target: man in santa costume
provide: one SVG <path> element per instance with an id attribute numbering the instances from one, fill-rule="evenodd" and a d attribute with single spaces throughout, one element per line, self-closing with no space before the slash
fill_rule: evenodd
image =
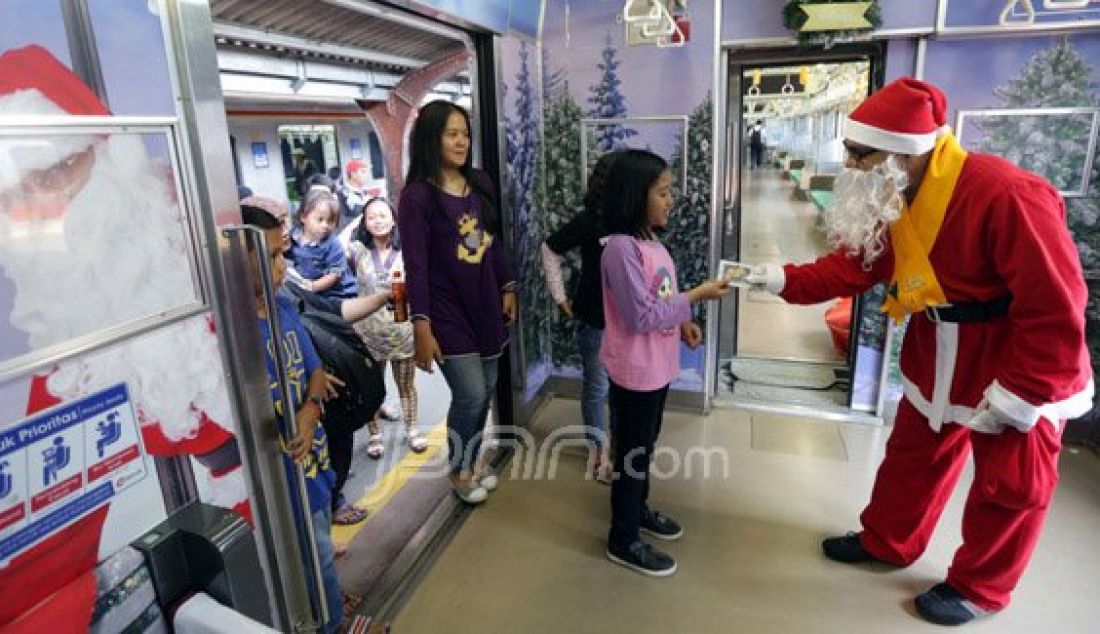
<path id="1" fill-rule="evenodd" d="M 850 116 L 844 127 L 848 169 L 835 181 L 836 206 L 825 219 L 829 238 L 837 251 L 811 264 L 755 267 L 752 281 L 790 302 L 804 305 L 859 294 L 880 281 L 889 284 L 883 310 L 897 321 L 910 317 L 900 359 L 904 393 L 869 502 L 861 517 L 862 531 L 823 540 L 824 555 L 845 564 L 874 561 L 905 567 L 921 556 L 969 455 L 973 453 L 976 473 L 963 511 L 962 543 L 944 580 L 915 599 L 920 616 L 937 624 L 960 624 L 1005 608 L 1034 550 L 1058 479 L 1057 467 L 1063 423 L 1090 410 L 1094 387 L 1084 337 L 1085 286 L 1077 252 L 1067 228 L 1065 207 L 1056 189 L 1039 177 L 994 156 L 965 152 L 946 126 L 946 98 L 934 85 L 904 77 L 869 97 Z"/>
<path id="2" fill-rule="evenodd" d="M 27 137 L 0 137 L 0 265 L 0 271 L 15 287 L 12 314 L 3 316 L 15 331 L 24 332 L 32 349 L 40 349 L 195 300 L 181 207 L 162 167 L 150 160 L 139 135 L 36 135 L 31 130 Z M 125 381 L 138 416 L 146 451 L 157 456 L 194 455 L 206 468 L 207 501 L 248 514 L 247 491 L 233 434 L 224 373 L 217 341 L 208 318 L 202 315 L 63 361 L 27 380 L 26 415 Z M 125 513 L 111 513 L 116 503 L 104 506 L 0 566 L 0 630 L 39 631 L 83 631 L 90 622 L 95 594 L 94 568 L 107 535 L 130 533 Z M 109 115 L 95 95 L 46 49 L 32 45 L 0 54 L 0 115 Z"/>

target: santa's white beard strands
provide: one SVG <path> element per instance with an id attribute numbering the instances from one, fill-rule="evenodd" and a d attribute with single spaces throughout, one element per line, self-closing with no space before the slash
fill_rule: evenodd
<path id="1" fill-rule="evenodd" d="M 32 347 L 36 349 L 191 302 L 197 295 L 186 263 L 188 256 L 179 207 L 159 168 L 149 160 L 140 137 L 115 134 L 95 149 L 95 162 L 88 181 L 59 217 L 21 227 L 0 213 L 0 234 L 27 234 L 22 239 L 6 240 L 10 245 L 0 250 L 0 266 L 16 287 L 10 323 L 27 334 Z M 172 441 L 195 436 L 202 412 L 223 425 L 230 420 L 216 337 L 208 328 L 206 317 L 197 317 L 59 364 L 48 378 L 48 390 L 63 401 L 125 380 L 145 419 L 159 421 L 163 434 Z"/>
<path id="2" fill-rule="evenodd" d="M 835 203 L 823 215 L 823 223 L 830 245 L 834 248 L 843 249 L 853 257 L 862 256 L 863 265 L 866 269 L 884 252 L 888 225 L 899 218 L 904 207 L 903 195 L 908 183 L 908 174 L 895 156 L 889 155 L 886 160 L 867 171 L 847 167 L 835 180 L 834 187 Z"/>

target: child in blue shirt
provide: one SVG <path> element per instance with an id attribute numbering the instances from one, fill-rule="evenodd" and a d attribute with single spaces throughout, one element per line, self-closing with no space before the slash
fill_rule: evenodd
<path id="1" fill-rule="evenodd" d="M 303 287 L 312 292 L 334 299 L 349 299 L 357 296 L 357 284 L 355 276 L 349 268 L 344 251 L 334 231 L 339 222 L 339 202 L 335 195 L 323 188 L 313 188 L 307 194 L 299 212 L 296 226 L 291 234 L 290 258 L 298 275 L 304 279 Z"/>
<path id="2" fill-rule="evenodd" d="M 330 466 L 327 441 L 323 426 L 319 424 L 322 414 L 322 403 L 327 392 L 328 382 L 317 354 L 293 304 L 283 297 L 277 297 L 278 320 L 280 328 L 278 340 L 283 349 L 287 368 L 289 405 L 296 414 L 298 436 L 286 444 L 288 477 L 293 481 L 293 459 L 303 470 L 316 545 L 329 612 L 329 620 L 324 627 L 325 632 L 336 632 L 343 617 L 343 597 L 334 565 L 335 554 L 331 534 L 331 503 L 335 474 Z M 260 207 L 242 205 L 242 217 L 245 224 L 265 230 L 268 249 L 267 254 L 276 288 L 282 285 L 285 274 L 285 261 L 282 256 L 281 223 L 279 219 Z M 265 358 L 272 397 L 280 424 L 284 405 L 277 381 L 277 371 L 269 322 L 262 296 L 262 281 L 258 261 L 250 258 L 250 268 L 257 299 L 259 326 L 266 343 Z"/>

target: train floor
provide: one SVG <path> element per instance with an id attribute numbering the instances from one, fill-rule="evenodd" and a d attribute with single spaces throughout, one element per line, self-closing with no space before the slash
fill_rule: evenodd
<path id="1" fill-rule="evenodd" d="M 765 291 L 739 290 L 736 311 L 723 306 L 721 332 L 730 333 L 736 328 L 736 351 L 732 334 L 720 337 L 720 379 L 717 385 L 716 402 L 726 404 L 755 402 L 815 407 L 841 413 L 847 409 L 850 384 L 836 381 L 835 370 L 847 367 L 846 356 L 835 349 L 824 314 L 836 301 L 807 306 L 792 305 Z M 743 174 L 741 241 L 739 252 L 745 262 L 781 264 L 810 262 L 829 251 L 826 239 L 820 227 L 820 212 L 813 203 L 797 199 L 795 185 L 783 171 L 770 167 L 751 170 L 746 168 Z"/>
<path id="2" fill-rule="evenodd" d="M 404 421 L 381 421 L 385 450 L 381 459 L 371 459 L 367 453 L 369 432 L 366 426 L 356 433 L 351 474 L 343 489 L 347 500 L 368 511 L 366 520 L 352 525 L 333 525 L 332 535 L 339 552 L 346 551 L 335 560 L 342 587 L 353 603 L 372 591 L 409 541 L 451 490 L 445 474 L 447 454 L 445 417 L 451 394 L 438 368 L 432 375 L 418 371 L 415 376 L 418 395 L 418 430 L 428 438 L 428 449 L 421 454 L 412 453 L 405 442 Z M 388 368 L 386 375 L 388 403 L 398 406 L 397 392 L 391 372 Z"/>
<path id="3" fill-rule="evenodd" d="M 819 225 L 820 212 L 813 203 L 796 199 L 794 184 L 781 170 L 769 168 L 744 171 L 742 199 L 741 258 L 746 262 L 757 264 L 807 263 L 829 252 L 825 236 Z M 737 357 L 786 359 L 822 363 L 843 362 L 846 356 L 835 351 L 824 317 L 825 310 L 836 302 L 805 306 L 791 305 L 768 293 L 761 291 L 739 291 L 737 322 Z"/>
<path id="4" fill-rule="evenodd" d="M 667 579 L 650 579 L 608 562 L 603 553 L 609 518 L 609 488 L 585 477 L 584 455 L 566 452 L 552 478 L 545 464 L 526 479 L 505 475 L 500 489 L 480 508 L 473 511 L 400 610 L 392 628 L 401 633 L 467 632 L 488 633 L 729 632 L 930 632 L 935 628 L 916 618 L 911 598 L 942 579 L 959 540 L 964 494 L 972 476 L 969 466 L 946 510 L 928 552 L 908 569 L 888 571 L 867 566 L 845 566 L 822 558 L 820 538 L 858 527 L 858 515 L 866 502 L 889 429 L 722 408 L 708 417 L 672 412 L 666 415 L 651 493 L 651 505 L 681 520 L 686 532 L 682 540 L 662 545 L 679 560 L 679 572 Z M 1061 455 L 1061 480 L 1040 545 L 1009 609 L 967 627 L 968 632 L 1093 632 L 1100 621 L 1095 575 L 1100 566 L 1096 527 L 1100 525 L 1100 460 L 1092 450 L 1068 448 Z M 578 402 L 555 398 L 531 426 L 537 438 L 578 420 Z M 700 447 L 717 449 L 708 460 L 700 458 Z M 691 471 L 682 465 L 695 457 Z"/>

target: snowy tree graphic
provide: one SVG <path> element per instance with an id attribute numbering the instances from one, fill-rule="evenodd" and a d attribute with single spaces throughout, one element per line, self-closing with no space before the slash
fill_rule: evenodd
<path id="1" fill-rule="evenodd" d="M 1076 115 L 996 116 L 982 118 L 980 126 L 986 137 L 974 147 L 1001 156 L 1047 179 L 1060 190 L 1071 190 L 1079 186 L 1080 169 L 1088 149 L 1091 114 Z M 1020 74 L 994 91 L 1006 108 L 1092 107 L 1097 103 L 1091 85 L 1090 70 L 1067 38 L 1062 36 L 1056 45 L 1037 54 L 1029 61 Z"/>
<path id="2" fill-rule="evenodd" d="M 884 349 L 888 323 L 888 316 L 880 310 L 886 296 L 886 284 L 877 284 L 860 296 L 861 316 L 858 332 L 858 345 L 880 351 Z"/>
<path id="3" fill-rule="evenodd" d="M 605 45 L 602 51 L 602 61 L 596 65 L 601 72 L 600 80 L 590 87 L 590 94 L 587 101 L 592 106 L 588 112 L 588 117 L 604 119 L 626 118 L 628 112 L 625 99 L 620 89 L 622 82 L 619 76 L 620 63 L 617 58 L 617 50 L 613 44 L 612 36 L 608 32 L 605 36 Z M 624 140 L 638 133 L 620 124 L 597 125 L 594 141 L 595 152 L 591 160 L 594 164 L 595 159 L 601 154 L 625 147 Z"/>
<path id="4" fill-rule="evenodd" d="M 570 92 L 568 82 L 562 78 L 562 71 L 548 72 L 549 64 L 544 61 L 544 146 L 545 176 L 540 192 L 547 236 L 558 229 L 582 208 L 583 200 L 580 160 L 580 122 L 585 113 Z M 573 333 L 574 321 L 559 315 L 556 307 L 547 305 L 547 320 L 553 364 L 560 366 L 580 366 L 580 357 Z M 564 277 L 570 285 L 579 280 L 580 260 L 576 251 L 567 254 L 563 269 Z"/>
<path id="5" fill-rule="evenodd" d="M 682 189 L 680 177 L 683 173 L 683 151 L 685 140 L 682 134 L 676 145 L 670 168 L 675 178 L 674 191 L 676 206 L 670 217 L 665 241 L 676 264 L 679 288 L 684 289 L 690 288 L 704 281 L 709 276 L 709 217 L 711 198 L 711 184 L 712 150 L 711 146 L 712 106 L 710 93 L 695 109 L 688 120 L 687 145 L 687 178 L 686 189 Z M 700 302 L 693 305 L 694 317 L 701 324 L 705 316 L 706 302 Z"/>
<path id="6" fill-rule="evenodd" d="M 986 137 L 981 149 L 1000 155 L 1048 179 L 1061 190 L 1079 187 L 1080 167 L 1088 150 L 1091 116 L 1087 115 L 1041 117 L 1017 116 L 984 121 L 982 127 Z M 1006 108 L 1075 107 L 1096 107 L 1097 99 L 1091 79 L 1092 72 L 1067 36 L 1061 36 L 1053 46 L 1038 53 L 1028 62 L 1017 76 L 995 90 Z M 1086 336 L 1094 366 L 1094 372 L 1100 371 L 1100 284 L 1100 160 L 1095 155 L 1086 196 L 1066 199 L 1068 224 L 1080 255 L 1089 289 L 1086 317 Z"/>
<path id="7" fill-rule="evenodd" d="M 538 262 L 538 248 L 544 238 L 543 224 L 536 213 L 534 203 L 537 177 L 540 171 L 538 163 L 539 149 L 536 95 L 531 75 L 530 51 L 526 42 L 521 40 L 519 52 L 519 67 L 515 77 L 514 118 L 505 117 L 509 207 L 514 213 L 513 247 L 515 254 L 520 303 L 525 309 L 521 334 L 524 344 L 525 366 L 529 368 L 543 358 L 546 345 L 543 334 L 546 329 L 546 309 L 540 310 L 547 293 Z"/>

